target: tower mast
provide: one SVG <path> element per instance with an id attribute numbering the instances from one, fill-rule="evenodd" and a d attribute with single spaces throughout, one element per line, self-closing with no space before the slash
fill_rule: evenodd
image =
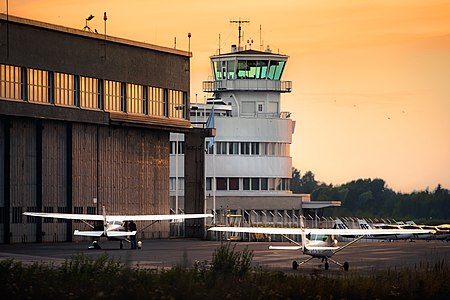
<path id="1" fill-rule="evenodd" d="M 250 23 L 250 21 L 246 20 L 241 20 L 239 17 L 239 20 L 231 20 L 230 23 L 237 23 L 238 25 L 238 50 L 239 48 L 238 52 L 241 48 L 241 24 L 248 23 Z"/>

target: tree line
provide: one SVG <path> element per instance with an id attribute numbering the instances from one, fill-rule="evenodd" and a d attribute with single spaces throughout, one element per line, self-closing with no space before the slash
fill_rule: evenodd
<path id="1" fill-rule="evenodd" d="M 290 187 L 293 194 L 311 194 L 311 201 L 318 200 L 334 200 L 341 201 L 341 207 L 335 208 L 328 208 L 324 210 L 324 215 L 337 217 L 344 216 L 352 216 L 364 218 L 391 218 L 399 220 L 417 220 L 426 223 L 431 223 L 436 224 L 449 222 L 450 218 L 450 191 L 444 188 L 439 184 L 435 189 L 431 191 L 427 189 L 410 193 L 404 193 L 396 192 L 388 187 L 383 179 L 378 178 L 372 179 L 359 179 L 340 185 L 335 186 L 317 181 L 313 172 L 308 171 L 302 175 L 300 171 L 293 167 Z"/>

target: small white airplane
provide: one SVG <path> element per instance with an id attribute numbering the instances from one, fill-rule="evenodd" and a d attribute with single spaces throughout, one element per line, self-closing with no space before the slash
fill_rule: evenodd
<path id="1" fill-rule="evenodd" d="M 27 212 L 24 212 L 23 215 L 32 217 L 49 218 L 75 220 L 79 220 L 91 227 L 94 230 L 85 231 L 75 230 L 73 235 L 80 236 L 86 236 L 96 238 L 105 237 L 109 240 L 120 241 L 120 249 L 122 249 L 124 240 L 129 242 L 128 237 L 134 235 L 136 235 L 137 231 L 126 231 L 128 230 L 124 225 L 129 221 L 155 221 L 148 226 L 150 226 L 159 221 L 168 220 L 179 220 L 201 218 L 213 217 L 213 214 L 179 214 L 157 215 L 107 215 L 104 205 L 102 215 L 60 213 Z M 101 248 L 96 239 L 89 248 L 92 249 L 99 249 Z M 99 226 L 95 226 L 87 222 L 89 221 L 103 221 L 103 225 Z"/>
<path id="2" fill-rule="evenodd" d="M 341 263 L 331 258 L 333 255 L 346 248 L 368 235 L 374 236 L 378 235 L 395 234 L 410 234 L 427 232 L 426 230 L 420 229 L 409 230 L 405 229 L 340 229 L 296 228 L 257 227 L 213 227 L 208 230 L 219 232 L 248 233 L 265 234 L 276 234 L 281 235 L 297 246 L 270 246 L 269 249 L 286 250 L 301 250 L 303 254 L 311 256 L 307 259 L 299 263 L 293 261 L 292 265 L 293 269 L 297 269 L 299 265 L 305 264 L 314 258 L 318 258 L 323 261 L 325 270 L 329 269 L 329 260 L 347 271 L 350 267 L 348 262 Z M 354 237 L 354 239 L 343 246 L 339 247 L 334 236 L 339 236 Z M 288 237 L 287 235 L 301 235 L 301 244 Z"/>
<path id="3" fill-rule="evenodd" d="M 408 226 L 405 224 L 393 224 L 377 223 L 370 226 L 365 219 L 358 219 L 358 223 L 361 229 L 370 230 L 374 229 L 378 229 L 393 230 L 391 234 L 375 236 L 368 235 L 366 238 L 371 239 L 383 239 L 391 241 L 398 240 L 411 240 L 420 236 L 425 236 L 425 235 L 429 236 L 434 234 L 433 230 L 429 228 L 422 228 L 418 226 Z M 393 232 L 400 229 L 404 229 L 411 230 L 417 229 L 418 230 L 423 229 L 423 231 L 418 233 L 405 233 L 401 232 Z"/>

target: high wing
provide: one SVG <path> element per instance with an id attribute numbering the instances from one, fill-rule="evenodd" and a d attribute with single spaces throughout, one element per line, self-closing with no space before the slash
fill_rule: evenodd
<path id="1" fill-rule="evenodd" d="M 59 213 L 52 213 L 32 212 L 24 212 L 23 215 L 36 217 L 49 218 L 67 219 L 76 220 L 97 221 L 101 221 L 105 218 L 101 215 L 81 214 Z"/>
<path id="2" fill-rule="evenodd" d="M 106 222 L 115 221 L 154 221 L 165 220 L 180 219 L 201 218 L 212 217 L 212 214 L 171 214 L 167 215 L 106 215 Z M 99 221 L 105 220 L 105 216 L 101 215 L 81 214 L 55 213 L 29 212 L 22 213 L 27 216 L 47 218 L 67 219 L 74 220 Z"/>
<path id="3" fill-rule="evenodd" d="M 413 234 L 431 232 L 426 230 L 420 229 L 370 229 L 329 229 L 307 228 L 304 229 L 300 228 L 287 228 L 265 227 L 213 227 L 208 230 L 222 232 L 254 233 L 269 234 L 291 235 L 292 234 L 297 234 L 332 235 L 353 235 L 357 236 L 374 235 L 399 234 Z"/>
<path id="4" fill-rule="evenodd" d="M 106 218 L 107 221 L 149 221 L 170 220 L 174 220 L 198 218 L 202 218 L 213 217 L 213 215 L 211 214 L 170 214 L 166 215 L 131 215 L 117 216 L 107 215 Z"/>

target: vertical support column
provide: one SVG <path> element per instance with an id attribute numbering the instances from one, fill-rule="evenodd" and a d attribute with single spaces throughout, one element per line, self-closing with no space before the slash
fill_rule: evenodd
<path id="1" fill-rule="evenodd" d="M 186 213 L 205 213 L 205 154 L 204 143 L 206 137 L 215 136 L 215 128 L 192 128 L 190 132 L 185 135 L 185 205 L 184 203 Z M 187 219 L 185 222 L 185 236 L 189 238 L 205 238 L 205 219 Z"/>
<path id="2" fill-rule="evenodd" d="M 185 213 L 204 213 L 205 209 L 205 190 L 204 181 L 205 173 L 204 169 L 205 161 L 204 140 L 205 138 L 204 129 L 194 128 L 189 133 L 185 134 L 185 198 Z M 185 236 L 188 238 L 203 238 L 205 230 L 204 219 L 185 219 Z"/>

